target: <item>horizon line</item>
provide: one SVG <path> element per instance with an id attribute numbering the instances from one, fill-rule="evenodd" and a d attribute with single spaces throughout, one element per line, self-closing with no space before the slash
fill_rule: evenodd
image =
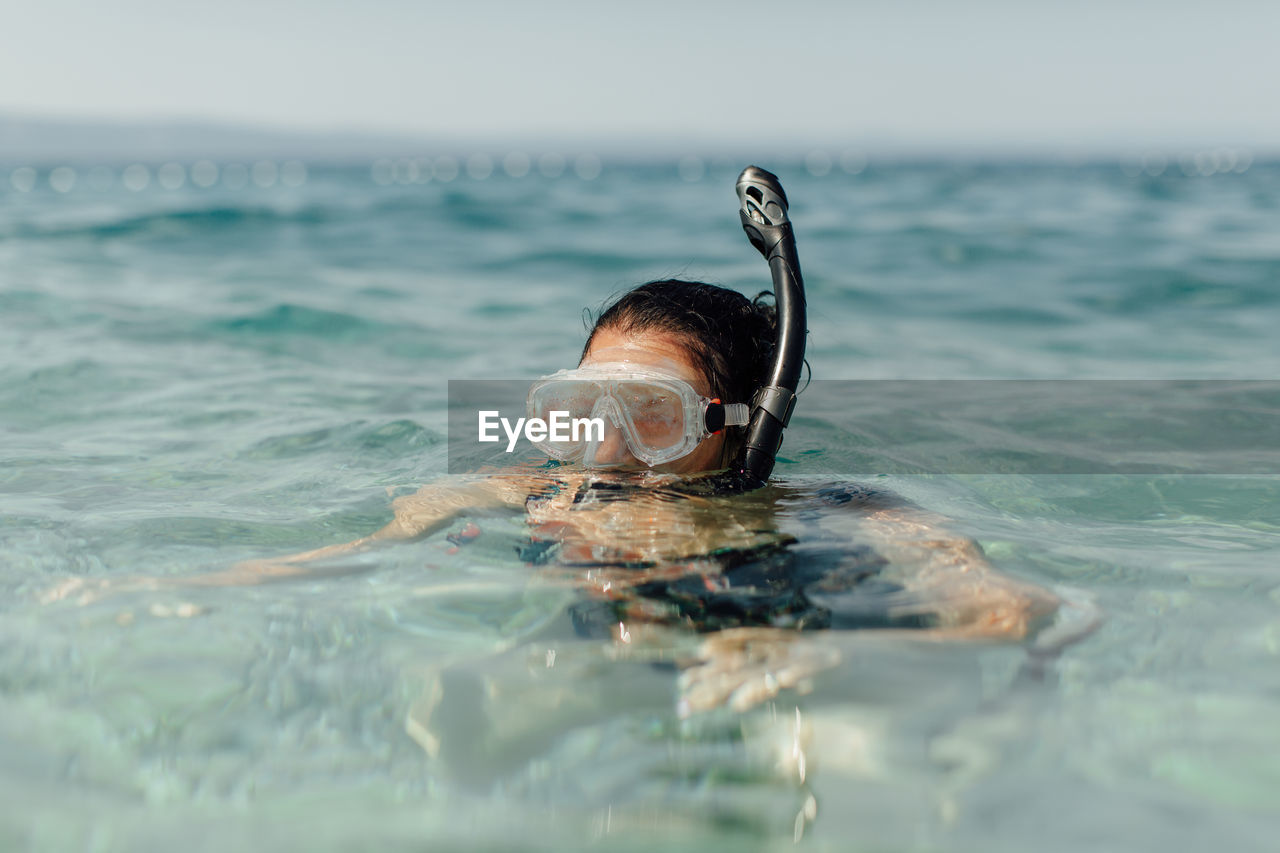
<path id="1" fill-rule="evenodd" d="M 801 158 L 817 151 L 837 155 L 846 151 L 883 158 L 966 158 L 986 156 L 1064 160 L 1124 158 L 1157 153 L 1175 159 L 1182 154 L 1217 149 L 1246 149 L 1256 160 L 1280 156 L 1280 140 L 1261 139 L 1258 134 L 1179 131 L 1147 134 L 1101 133 L 1069 139 L 1032 136 L 909 134 L 887 131 L 846 134 L 827 133 L 774 135 L 753 140 L 705 135 L 678 138 L 656 134 L 638 138 L 635 133 L 593 131 L 574 134 L 539 132 L 430 132 L 388 128 L 364 128 L 341 124 L 324 126 L 290 125 L 195 116 L 141 117 L 47 114 L 0 109 L 0 158 L 32 159 L 33 155 L 64 159 L 101 154 L 129 159 L 124 149 L 135 148 L 138 156 L 220 156 L 231 153 L 310 157 L 324 159 L 475 152 L 594 153 L 629 159 L 730 156 L 750 151 L 765 155 Z M 106 138 L 87 140 L 82 135 L 95 131 Z M 214 138 L 202 140 L 192 137 L 209 133 Z"/>

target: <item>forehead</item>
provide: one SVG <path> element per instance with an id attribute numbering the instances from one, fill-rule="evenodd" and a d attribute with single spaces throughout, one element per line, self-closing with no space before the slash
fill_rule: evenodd
<path id="1" fill-rule="evenodd" d="M 582 360 L 581 366 L 596 364 L 624 362 L 640 366 L 660 369 L 687 381 L 699 393 L 705 395 L 709 393 L 709 383 L 699 368 L 694 364 L 686 347 L 677 337 L 662 333 L 623 333 L 607 329 L 598 331 L 593 339 L 590 348 Z"/>

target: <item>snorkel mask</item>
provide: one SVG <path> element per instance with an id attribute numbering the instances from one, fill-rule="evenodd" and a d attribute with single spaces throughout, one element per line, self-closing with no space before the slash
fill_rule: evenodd
<path id="1" fill-rule="evenodd" d="M 531 388 L 527 402 L 527 415 L 553 424 L 557 415 L 569 440 L 542 440 L 533 443 L 550 457 L 598 468 L 621 466 L 625 459 L 617 447 L 605 448 L 610 435 L 619 435 L 634 458 L 652 468 L 678 459 L 690 454 L 704 439 L 728 427 L 748 424 L 749 407 L 744 404 L 729 404 L 700 395 L 687 381 L 663 370 L 622 361 L 597 363 L 571 370 L 563 370 L 539 380 Z"/>

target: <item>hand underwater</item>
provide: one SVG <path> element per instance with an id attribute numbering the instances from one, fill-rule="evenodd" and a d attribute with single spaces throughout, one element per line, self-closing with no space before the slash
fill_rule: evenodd
<path id="1" fill-rule="evenodd" d="M 776 696 L 781 690 L 794 688 L 803 693 L 811 689 L 811 677 L 839 665 L 841 658 L 837 649 L 822 642 L 818 635 L 803 635 L 793 631 L 771 628 L 750 627 L 724 630 L 708 635 L 699 647 L 697 660 L 682 672 L 679 679 L 678 713 L 683 717 L 727 704 L 734 711 L 744 711 Z"/>

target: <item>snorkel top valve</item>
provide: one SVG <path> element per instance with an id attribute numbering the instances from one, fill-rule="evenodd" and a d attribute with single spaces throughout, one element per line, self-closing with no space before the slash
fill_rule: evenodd
<path id="1" fill-rule="evenodd" d="M 804 287 L 784 190 L 774 174 L 754 166 L 748 166 L 737 179 L 736 188 L 740 203 L 740 218 L 747 237 L 769 264 L 777 307 L 778 331 L 774 360 L 766 384 L 756 393 L 751 405 L 751 415 L 744 447 L 735 467 L 763 484 L 771 474 L 785 429 L 793 412 L 803 363 L 807 331 Z"/>

